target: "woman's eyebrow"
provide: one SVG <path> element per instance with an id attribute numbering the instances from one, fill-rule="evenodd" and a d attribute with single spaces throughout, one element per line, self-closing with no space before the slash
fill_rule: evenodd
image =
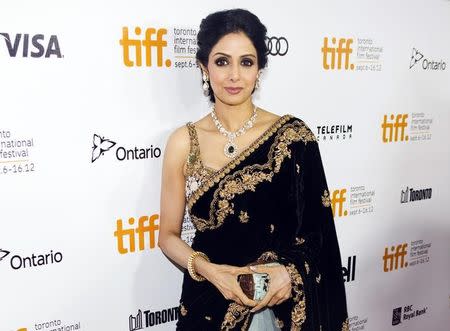
<path id="1" fill-rule="evenodd" d="M 231 57 L 232 56 L 225 53 L 219 52 L 218 52 L 214 54 L 214 56 L 218 55 L 222 55 L 227 57 Z M 241 57 L 252 57 L 256 58 L 256 56 L 252 54 L 245 54 L 240 56 Z"/>

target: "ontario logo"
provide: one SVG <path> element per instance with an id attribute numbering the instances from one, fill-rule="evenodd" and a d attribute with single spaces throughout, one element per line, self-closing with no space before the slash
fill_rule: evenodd
<path id="1" fill-rule="evenodd" d="M 439 62 L 434 60 L 431 60 L 425 57 L 424 56 L 418 49 L 414 48 L 413 47 L 412 52 L 410 59 L 409 69 L 411 69 L 417 65 L 418 63 L 422 63 L 420 67 L 424 70 L 431 71 L 444 71 L 446 68 L 446 62 L 441 59 Z"/>
<path id="2" fill-rule="evenodd" d="M 55 252 L 51 249 L 50 252 L 42 254 L 37 254 L 33 253 L 28 256 L 22 256 L 17 254 L 10 256 L 11 252 L 7 250 L 0 249 L 0 262 L 7 259 L 10 255 L 9 262 L 10 266 L 13 270 L 26 269 L 37 267 L 46 266 L 52 264 L 58 264 L 62 262 L 63 258 L 63 254 L 60 252 Z"/>
<path id="3" fill-rule="evenodd" d="M 135 147 L 127 148 L 122 146 L 118 146 L 115 150 L 115 156 L 116 160 L 120 161 L 135 160 L 139 160 L 153 158 L 159 158 L 161 155 L 161 150 L 159 147 L 155 147 L 152 145 L 149 147 L 141 148 Z M 97 160 L 107 152 L 111 151 L 117 144 L 116 142 L 110 139 L 101 136 L 97 134 L 93 134 L 93 142 L 91 158 L 91 164 Z"/>
<path id="4" fill-rule="evenodd" d="M 132 28 L 125 26 L 122 29 L 122 35 L 119 41 L 122 51 L 122 55 L 123 65 L 128 68 L 137 67 L 142 67 L 149 68 L 153 67 L 160 68 L 176 68 L 181 69 L 198 68 L 195 57 L 197 50 L 197 29 L 193 28 L 179 27 L 144 27 L 136 26 Z"/>
<path id="5" fill-rule="evenodd" d="M 1 261 L 5 258 L 10 254 L 10 252 L 6 250 L 0 249 L 0 261 Z"/>

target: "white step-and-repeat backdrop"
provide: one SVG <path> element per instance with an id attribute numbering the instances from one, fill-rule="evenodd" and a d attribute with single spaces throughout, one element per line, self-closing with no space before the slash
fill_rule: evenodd
<path id="1" fill-rule="evenodd" d="M 256 104 L 280 115 L 290 113 L 304 120 L 318 137 L 330 189 L 340 245 L 349 306 L 350 330 L 449 331 L 450 319 L 450 147 L 450 1 L 325 1 L 317 3 L 302 1 L 227 1 L 219 4 L 208 1 L 1 1 L 0 9 L 0 331 L 101 330 L 122 331 L 175 329 L 182 274 L 157 248 L 161 167 L 167 135 L 185 122 L 198 119 L 209 111 L 207 99 L 202 94 L 200 72 L 195 63 L 196 37 L 200 20 L 212 11 L 240 6 L 254 12 L 269 29 L 270 60 L 254 99 Z M 191 225 L 184 223 L 183 239 L 190 242 L 195 234 Z"/>

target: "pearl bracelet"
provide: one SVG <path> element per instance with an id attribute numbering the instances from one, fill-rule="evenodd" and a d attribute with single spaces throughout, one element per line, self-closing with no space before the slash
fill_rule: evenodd
<path id="1" fill-rule="evenodd" d="M 191 277 L 195 280 L 201 282 L 199 281 L 203 281 L 206 279 L 204 277 L 196 273 L 193 264 L 194 259 L 198 256 L 200 256 L 202 257 L 209 262 L 210 261 L 208 257 L 205 253 L 198 251 L 194 251 L 189 257 L 188 259 L 187 266 L 188 271 Z"/>

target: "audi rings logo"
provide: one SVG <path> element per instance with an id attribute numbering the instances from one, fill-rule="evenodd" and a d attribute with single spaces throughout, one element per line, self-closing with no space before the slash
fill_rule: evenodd
<path id="1" fill-rule="evenodd" d="M 267 40 L 268 54 L 274 56 L 278 55 L 281 56 L 285 56 L 287 53 L 289 48 L 289 44 L 286 38 L 284 37 L 269 37 Z"/>

